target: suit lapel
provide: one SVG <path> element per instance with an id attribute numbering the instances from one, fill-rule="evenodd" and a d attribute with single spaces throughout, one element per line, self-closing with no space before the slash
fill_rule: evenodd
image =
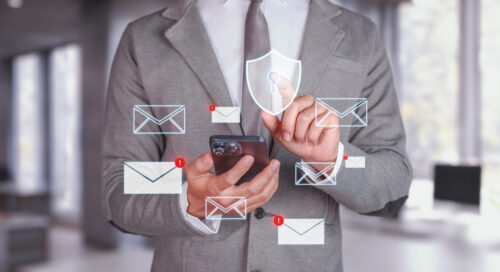
<path id="1" fill-rule="evenodd" d="M 326 0 L 313 0 L 310 5 L 309 12 L 304 35 L 301 55 L 302 67 L 303 71 L 302 76 L 301 88 L 302 94 L 312 93 L 328 64 L 330 57 L 335 51 L 345 34 L 342 30 L 338 29 L 336 25 L 332 23 L 332 19 L 340 15 L 341 11 L 339 8 L 331 4 Z"/>
<path id="2" fill-rule="evenodd" d="M 310 4 L 304 33 L 302 49 L 300 58 L 302 63 L 302 75 L 301 84 L 299 92 L 300 95 L 311 94 L 317 85 L 330 60 L 330 57 L 335 51 L 345 34 L 345 33 L 332 23 L 332 19 L 340 15 L 341 11 L 338 7 L 328 2 L 328 0 L 313 0 Z M 271 151 L 271 158 L 276 157 L 282 145 L 277 141 L 274 141 Z"/>
<path id="3" fill-rule="evenodd" d="M 183 0 L 178 0 L 166 9 L 162 15 L 167 18 L 178 21 L 168 29 L 164 34 L 166 38 L 172 46 L 182 57 L 196 75 L 209 94 L 216 106 L 231 106 L 232 103 L 226 83 L 217 59 L 200 15 L 195 5 L 195 1 Z M 242 135 L 241 127 L 237 124 L 227 124 L 234 135 Z"/>
<path id="4" fill-rule="evenodd" d="M 216 105 L 232 105 L 227 86 L 213 49 L 201 18 L 192 0 L 177 0 L 162 13 L 164 17 L 178 21 L 165 32 L 165 36 L 172 46 L 183 58 L 197 76 Z M 302 69 L 301 94 L 312 93 L 323 72 L 327 67 L 329 59 L 343 38 L 345 33 L 334 25 L 331 20 L 341 14 L 340 9 L 326 0 L 312 0 L 309 9 L 305 30 L 301 55 Z M 227 124 L 234 135 L 243 135 L 241 127 L 237 124 Z M 274 141 L 271 152 L 271 157 L 275 157 L 281 148 L 280 142 Z"/>

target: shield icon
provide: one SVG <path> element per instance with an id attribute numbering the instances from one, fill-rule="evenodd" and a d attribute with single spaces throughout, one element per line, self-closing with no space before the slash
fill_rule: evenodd
<path id="1" fill-rule="evenodd" d="M 255 59 L 247 60 L 245 69 L 246 75 L 246 83 L 249 91 L 255 103 L 263 110 L 272 115 L 278 115 L 284 111 L 293 101 L 297 95 L 301 80 L 302 65 L 300 60 L 289 58 L 280 53 L 273 48 L 271 51 L 260 57 Z M 282 80 L 286 81 L 290 84 L 280 84 L 289 86 L 289 88 L 285 88 L 278 89 L 277 84 Z M 279 74 L 279 80 L 275 81 L 271 80 L 271 73 Z"/>

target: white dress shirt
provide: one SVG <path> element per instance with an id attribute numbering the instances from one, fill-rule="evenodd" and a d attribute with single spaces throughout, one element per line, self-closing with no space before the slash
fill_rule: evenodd
<path id="1" fill-rule="evenodd" d="M 224 77 L 234 106 L 241 106 L 243 84 L 244 46 L 244 34 L 246 15 L 251 0 L 197 0 L 197 6 Z M 261 9 L 266 19 L 270 34 L 271 47 L 290 58 L 299 59 L 310 0 L 263 0 Z M 181 209 L 187 222 L 200 231 L 206 234 L 214 234 L 218 232 L 221 220 L 201 220 L 188 214 L 186 210 L 188 206 L 186 192 L 188 183 L 184 183 L 183 194 L 180 198 Z M 343 157 L 343 147 L 339 142 L 339 158 Z M 337 164 L 331 175 L 336 175 L 341 164 Z M 321 183 L 320 179 L 312 182 Z"/>
<path id="2" fill-rule="evenodd" d="M 235 106 L 241 106 L 243 84 L 244 46 L 244 34 L 246 15 L 251 0 L 198 0 L 197 5 L 210 40 L 213 47 L 230 93 L 232 101 Z M 266 0 L 262 2 L 261 9 L 266 19 L 268 25 L 270 37 L 271 47 L 277 50 L 282 54 L 290 58 L 299 59 L 305 25 L 309 4 L 309 0 Z"/>

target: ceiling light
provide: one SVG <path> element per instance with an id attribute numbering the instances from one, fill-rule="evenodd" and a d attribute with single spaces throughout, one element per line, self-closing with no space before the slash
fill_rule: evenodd
<path id="1" fill-rule="evenodd" d="M 23 0 L 7 0 L 7 5 L 12 8 L 21 8 L 23 4 Z"/>

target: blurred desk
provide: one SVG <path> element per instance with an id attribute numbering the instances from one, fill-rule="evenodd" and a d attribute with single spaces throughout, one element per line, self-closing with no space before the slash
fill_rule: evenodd
<path id="1" fill-rule="evenodd" d="M 0 271 L 7 271 L 21 264 L 31 263 L 47 259 L 47 232 L 49 224 L 49 220 L 44 216 L 17 214 L 12 214 L 0 213 Z"/>
<path id="2" fill-rule="evenodd" d="M 23 272 L 57 272 L 61 271 L 68 272 L 105 272 L 114 271 L 127 272 L 150 271 L 153 258 L 153 250 L 148 248 L 138 247 L 114 251 L 94 252 L 90 252 L 74 258 L 52 263 L 24 267 L 18 271 Z M 166 271 L 169 269 L 165 267 Z"/>
<path id="3" fill-rule="evenodd" d="M 39 214 L 44 214 L 48 215 L 50 206 L 49 203 L 49 194 L 48 190 L 41 188 L 36 188 L 28 190 L 20 188 L 13 182 L 2 182 L 0 185 L 0 211 L 13 212 L 27 212 Z"/>
<path id="4" fill-rule="evenodd" d="M 433 181 L 419 180 L 413 183 L 407 205 L 402 210 L 398 219 L 389 219 L 374 217 L 362 216 L 342 207 L 341 211 L 345 270 L 352 272 L 403 272 L 445 272 L 449 271 L 458 272 L 498 272 L 500 265 L 500 224 L 495 216 L 483 212 L 479 207 L 443 201 L 434 201 L 433 196 Z"/>

